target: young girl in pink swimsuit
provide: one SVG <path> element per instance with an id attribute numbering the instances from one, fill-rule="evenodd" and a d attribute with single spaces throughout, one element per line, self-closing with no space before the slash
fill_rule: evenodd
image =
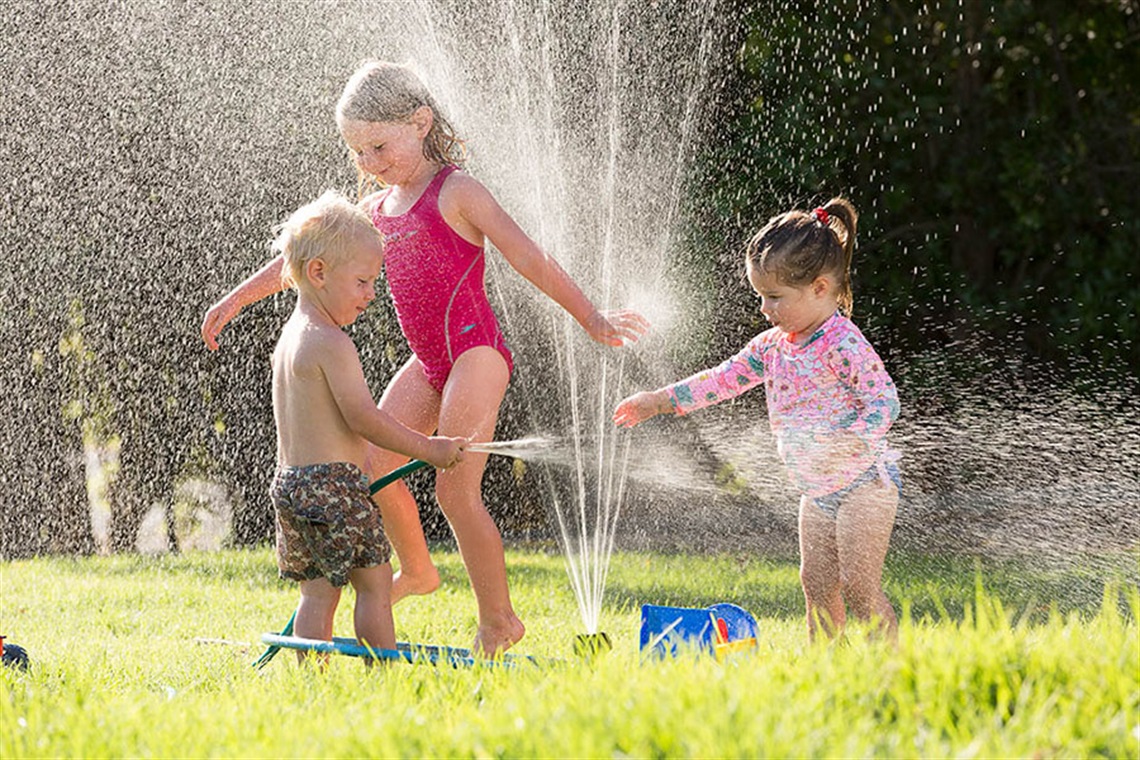
<path id="1" fill-rule="evenodd" d="M 801 494 L 799 517 L 802 587 L 805 594 L 809 634 L 813 639 L 819 626 L 832 637 L 845 625 L 845 605 L 859 619 L 874 621 L 892 641 L 898 628 L 895 614 L 881 587 L 882 569 L 895 517 L 901 484 L 896 453 L 887 446 L 886 433 L 900 412 L 896 388 L 874 349 L 849 318 L 852 303 L 850 269 L 858 217 L 851 203 L 838 197 L 811 212 L 791 211 L 774 218 L 751 240 L 746 253 L 747 278 L 761 299 L 761 312 L 774 326 L 753 339 L 743 350 L 716 367 L 659 390 L 640 393 L 623 400 L 614 411 L 614 422 L 629 428 L 659 414 L 685 414 L 764 386 L 769 419 L 783 463 Z"/>
<path id="2" fill-rule="evenodd" d="M 385 237 L 385 272 L 403 333 L 414 353 L 388 385 L 379 407 L 410 429 L 482 442 L 493 440 L 497 416 L 511 373 L 512 359 L 486 295 L 483 281 L 485 241 L 490 241 L 514 268 L 572 315 L 594 340 L 614 347 L 636 339 L 649 327 L 643 317 L 632 311 L 599 312 L 558 264 L 521 230 L 483 185 L 460 169 L 465 148 L 425 87 L 408 67 L 373 61 L 362 66 L 349 80 L 336 109 L 338 129 L 354 156 L 361 179 L 375 179 L 384 189 L 363 199 L 361 204 Z M 525 628 L 514 612 L 509 594 L 501 536 L 481 499 L 481 483 L 487 456 L 468 453 L 462 463 L 437 474 L 436 495 L 455 535 L 476 596 L 479 619 L 474 649 L 489 654 L 505 650 L 524 636 Z M 431 593 L 440 581 L 429 554 L 413 497 L 401 482 L 377 493 L 385 530 L 401 564 L 392 589 L 393 602 L 412 594 Z M 281 259 L 274 259 L 208 310 L 201 330 L 206 344 L 216 350 L 219 332 L 245 306 L 281 290 Z M 374 479 L 408 461 L 401 455 L 375 448 L 370 450 L 369 474 Z"/>

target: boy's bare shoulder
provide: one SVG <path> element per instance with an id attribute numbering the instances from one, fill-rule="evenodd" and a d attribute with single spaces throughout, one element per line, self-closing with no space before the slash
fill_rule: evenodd
<path id="1" fill-rule="evenodd" d="M 317 370 L 327 364 L 356 360 L 357 355 L 355 346 L 350 337 L 342 330 L 335 327 L 308 322 L 285 327 L 279 340 L 277 352 L 283 356 L 288 356 L 288 360 L 294 372 L 301 372 Z"/>
<path id="2" fill-rule="evenodd" d="M 307 332 L 302 339 L 306 351 L 315 358 L 321 360 L 329 359 L 338 361 L 350 357 L 356 357 L 356 348 L 352 340 L 344 330 L 331 326 L 320 326 Z"/>

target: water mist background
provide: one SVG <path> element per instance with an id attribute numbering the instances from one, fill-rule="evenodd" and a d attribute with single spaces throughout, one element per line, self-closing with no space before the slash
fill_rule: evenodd
<path id="1" fill-rule="evenodd" d="M 135 549 L 130 526 L 155 513 L 174 541 L 175 495 L 235 519 L 239 538 L 269 533 L 264 487 L 273 462 L 267 355 L 293 300 L 286 295 L 249 309 L 223 334 L 223 351 L 207 354 L 196 331 L 206 306 L 265 260 L 271 225 L 329 185 L 353 192 L 356 183 L 330 114 L 344 79 L 366 57 L 412 62 L 470 143 L 471 167 L 529 233 L 557 257 L 599 306 L 641 308 L 657 329 L 638 346 L 607 352 L 492 255 L 488 285 L 516 355 L 517 369 L 503 411 L 499 437 L 559 436 L 575 454 L 552 465 L 491 460 L 488 504 L 509 537 L 550 540 L 558 535 L 553 506 L 571 515 L 609 508 L 619 546 L 794 554 L 795 498 L 776 459 L 759 393 L 685 419 L 659 419 L 619 437 L 606 422 L 615 400 L 635 389 L 663 384 L 725 357 L 763 327 L 740 272 L 740 245 L 762 217 L 725 224 L 703 191 L 714 169 L 696 167 L 725 130 L 726 98 L 742 35 L 737 7 L 731 3 L 515 2 L 324 3 L 312 1 L 210 9 L 192 4 L 18 3 L 3 18 L 3 71 L 4 254 L 11 265 L 0 271 L 3 338 L 3 555 L 92 549 L 84 480 L 84 440 L 119 441 L 119 473 L 106 496 L 124 518 L 109 526 L 110 549 Z M 1087 567 L 1089 595 L 1116 572 L 1136 577 L 1134 555 L 1140 535 L 1140 435 L 1132 374 L 1087 367 L 1083 382 L 1052 381 L 1049 370 L 992 337 L 965 329 L 946 341 L 944 325 L 921 324 L 932 344 L 918 351 L 894 339 L 885 316 L 955 294 L 917 282 L 909 292 L 856 292 L 859 320 L 899 382 L 904 413 L 894 440 L 903 451 L 906 488 L 895 548 L 1023 557 L 1053 568 Z M 379 303 L 354 331 L 376 394 L 407 355 L 387 306 Z M 812 159 L 795 140 L 753 145 L 755 159 L 718 171 L 758 177 Z M 774 195 L 756 202 L 764 215 L 854 189 L 871 205 L 895 187 L 811 188 L 822 198 Z M 804 132 L 828 132 L 826 120 L 804 106 Z M 712 330 L 726 315 L 741 315 L 730 332 Z M 861 237 L 866 250 L 878 243 L 872 226 Z M 416 482 L 423 502 L 430 504 L 430 483 Z"/>

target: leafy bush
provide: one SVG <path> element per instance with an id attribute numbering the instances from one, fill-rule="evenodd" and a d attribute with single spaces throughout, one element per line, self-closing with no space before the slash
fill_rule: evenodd
<path id="1" fill-rule="evenodd" d="M 1135 371 L 1140 365 L 1135 309 L 1140 297 L 1134 261 L 1140 242 L 1134 186 L 1140 177 L 1140 94 L 1137 89 L 1137 58 L 1130 51 L 1140 33 L 1140 14 L 1127 2 L 875 2 L 849 0 L 827 4 L 794 2 L 745 9 L 732 125 L 707 154 L 708 174 L 716 179 L 715 205 L 720 222 L 741 240 L 771 215 L 795 206 L 807 207 L 841 192 L 852 198 L 862 213 L 856 280 L 856 309 L 913 352 L 932 342 L 959 340 L 980 328 L 1048 360 L 1079 357 L 1096 367 L 1115 366 Z"/>

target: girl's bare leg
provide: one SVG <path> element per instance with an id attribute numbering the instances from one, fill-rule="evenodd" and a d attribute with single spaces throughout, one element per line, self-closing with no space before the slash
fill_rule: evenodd
<path id="1" fill-rule="evenodd" d="M 879 631 L 892 641 L 897 639 L 897 618 L 894 610 L 882 589 L 882 571 L 896 515 L 899 496 L 897 488 L 875 481 L 857 489 L 847 496 L 839 512 L 836 523 L 836 540 L 839 563 L 839 574 L 843 597 L 855 618 L 876 622 Z"/>
<path id="2" fill-rule="evenodd" d="M 437 497 L 454 533 L 476 597 L 479 620 L 474 646 L 475 651 L 490 655 L 507 649 L 523 637 L 526 628 L 515 614 L 510 600 L 501 535 L 482 500 L 481 485 L 487 455 L 468 452 L 463 462 L 437 475 Z M 444 390 L 439 423 L 439 434 L 450 436 L 467 436 L 475 443 L 493 440 L 499 408 L 509 380 L 509 371 L 503 357 L 491 347 L 477 347 L 464 352 L 455 363 Z"/>
<path id="3" fill-rule="evenodd" d="M 402 481 L 397 481 L 383 489 L 373 497 L 380 509 L 385 532 L 399 561 L 399 569 L 392 581 L 391 601 L 393 605 L 406 596 L 431 593 L 439 587 L 439 575 L 431 559 L 423 532 L 415 499 Z M 436 430 L 441 396 L 427 382 L 418 359 L 413 357 L 397 374 L 381 397 L 379 407 L 409 428 L 430 435 Z M 408 457 L 375 447 L 370 447 L 369 462 L 369 478 L 374 480 L 390 472 L 408 461 Z"/>
<path id="4" fill-rule="evenodd" d="M 836 521 L 830 518 L 811 500 L 804 496 L 800 500 L 799 517 L 799 537 L 801 561 L 800 576 L 806 604 L 809 639 L 814 641 L 820 628 L 829 638 L 833 638 L 845 626 L 845 615 L 840 576 L 840 565 L 836 539 Z"/>
<path id="5" fill-rule="evenodd" d="M 395 649 L 396 641 L 390 596 L 393 580 L 391 565 L 386 564 L 364 568 L 357 568 L 350 571 L 349 578 L 356 593 L 356 600 L 354 610 L 354 630 L 357 639 L 373 648 Z"/>
<path id="6" fill-rule="evenodd" d="M 342 592 L 322 577 L 300 583 L 301 598 L 294 622 L 294 635 L 298 637 L 322 640 L 330 640 L 332 636 L 335 611 Z M 309 653 L 298 651 L 298 660 L 303 661 Z M 327 662 L 327 655 L 318 658 Z"/>

